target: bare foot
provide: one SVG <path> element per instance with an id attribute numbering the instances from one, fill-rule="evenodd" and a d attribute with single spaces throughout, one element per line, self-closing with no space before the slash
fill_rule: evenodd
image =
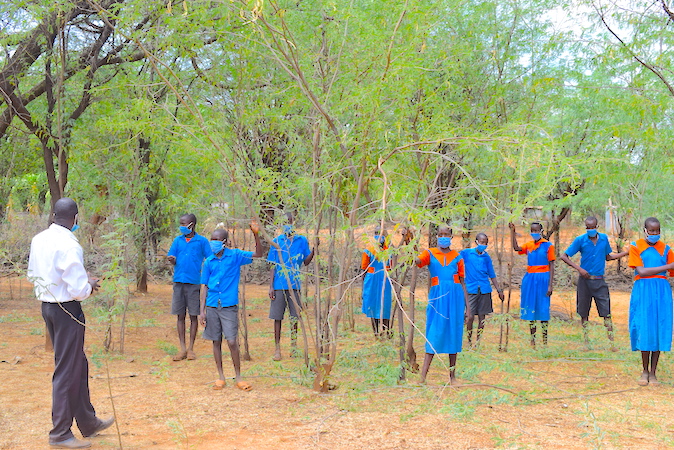
<path id="1" fill-rule="evenodd" d="M 189 349 L 186 353 L 186 359 L 189 360 L 196 360 L 197 358 L 197 357 L 194 351 L 190 350 Z"/>
<path id="2" fill-rule="evenodd" d="M 638 378 L 637 384 L 640 386 L 647 386 L 649 383 L 649 373 L 644 371 L 639 379 Z"/>
<path id="3" fill-rule="evenodd" d="M 462 384 L 459 380 L 459 379 L 454 376 L 453 376 L 451 377 L 450 378 L 450 385 L 453 386 L 458 386 Z"/>
<path id="4" fill-rule="evenodd" d="M 279 361 L 282 360 L 282 356 L 281 355 L 280 350 L 276 350 L 272 359 L 275 361 Z"/>
<path id="5" fill-rule="evenodd" d="M 648 375 L 648 384 L 651 386 L 659 386 L 660 384 L 660 383 L 657 379 L 655 374 L 653 373 L 652 373 Z"/>
<path id="6" fill-rule="evenodd" d="M 618 348 L 613 345 L 611 345 L 610 350 L 612 352 L 617 352 L 618 350 Z"/>
<path id="7" fill-rule="evenodd" d="M 187 352 L 185 351 L 181 351 L 172 357 L 173 361 L 179 361 L 183 360 L 187 358 Z"/>

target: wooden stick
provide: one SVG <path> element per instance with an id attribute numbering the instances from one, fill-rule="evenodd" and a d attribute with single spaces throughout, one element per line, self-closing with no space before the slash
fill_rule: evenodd
<path id="1" fill-rule="evenodd" d="M 509 321 L 510 317 L 509 315 L 511 298 L 512 290 L 512 265 L 513 255 L 511 251 L 511 261 L 508 265 L 508 275 L 509 283 L 507 303 L 506 312 L 506 328 L 504 352 L 507 352 L 507 350 L 509 339 Z"/>

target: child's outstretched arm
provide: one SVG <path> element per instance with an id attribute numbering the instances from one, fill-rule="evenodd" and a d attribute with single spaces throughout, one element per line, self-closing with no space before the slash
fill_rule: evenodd
<path id="1" fill-rule="evenodd" d="M 513 223 L 509 223 L 508 225 L 511 231 L 511 241 L 514 251 L 520 252 L 522 250 L 520 246 L 518 244 L 516 236 L 516 231 L 515 226 Z"/>
<path id="2" fill-rule="evenodd" d="M 250 223 L 250 228 L 254 236 L 256 248 L 255 251 L 252 256 L 254 258 L 258 258 L 263 256 L 263 253 L 261 241 L 259 235 L 259 225 L 255 222 L 254 221 Z"/>
<path id="3" fill-rule="evenodd" d="M 555 261 L 553 260 L 549 262 L 549 270 L 550 276 L 548 290 L 546 295 L 548 296 L 548 297 L 552 295 L 554 282 L 555 268 Z"/>

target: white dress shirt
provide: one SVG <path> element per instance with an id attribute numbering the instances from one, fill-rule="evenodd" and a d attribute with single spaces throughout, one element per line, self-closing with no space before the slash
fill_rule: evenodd
<path id="1" fill-rule="evenodd" d="M 90 296 L 92 288 L 88 281 L 88 276 L 83 264 L 83 251 L 77 239 L 69 229 L 53 223 L 48 229 L 38 234 L 32 239 L 28 267 L 28 278 L 34 285 L 35 294 L 38 300 L 52 303 L 76 300 L 81 301 Z"/>

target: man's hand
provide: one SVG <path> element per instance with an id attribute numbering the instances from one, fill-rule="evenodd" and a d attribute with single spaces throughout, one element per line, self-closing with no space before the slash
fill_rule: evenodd
<path id="1" fill-rule="evenodd" d="M 88 277 L 88 282 L 92 287 L 92 291 L 94 292 L 98 290 L 100 286 L 99 283 L 99 279 L 94 277 Z"/>
<path id="2" fill-rule="evenodd" d="M 258 223 L 254 221 L 251 221 L 250 226 L 249 224 L 250 229 L 254 235 L 255 235 L 259 234 L 260 228 Z"/>
<path id="3" fill-rule="evenodd" d="M 206 322 L 206 317 L 205 312 L 201 312 L 201 314 L 199 316 L 199 323 L 202 325 L 200 326 L 205 326 Z"/>
<path id="4" fill-rule="evenodd" d="M 578 272 L 581 277 L 587 279 L 591 278 L 590 277 L 590 274 L 584 269 L 583 268 L 579 268 Z"/>
<path id="5" fill-rule="evenodd" d="M 552 295 L 553 289 L 552 287 L 549 287 L 547 292 L 546 295 L 546 296 L 550 297 Z"/>
<path id="6" fill-rule="evenodd" d="M 269 298 L 272 300 L 276 299 L 275 298 L 275 291 L 272 286 L 271 288 L 270 286 L 269 293 Z"/>
<path id="7" fill-rule="evenodd" d="M 176 263 L 176 257 L 173 255 L 169 255 L 168 254 L 167 259 L 170 263 L 175 265 Z"/>
<path id="8" fill-rule="evenodd" d="M 498 295 L 502 303 L 505 299 L 505 296 L 503 291 L 498 291 Z"/>

